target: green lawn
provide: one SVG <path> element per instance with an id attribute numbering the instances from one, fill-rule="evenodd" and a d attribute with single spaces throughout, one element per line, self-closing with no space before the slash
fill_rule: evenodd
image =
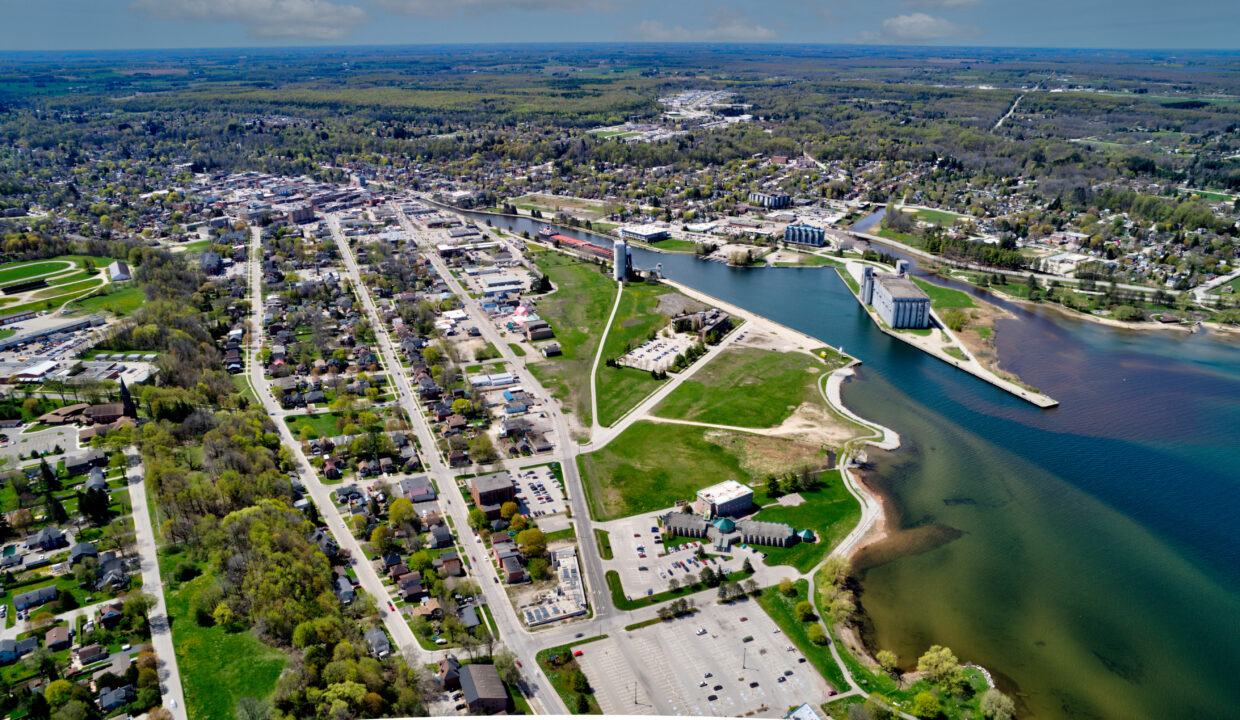
<path id="1" fill-rule="evenodd" d="M 938 223 L 950 226 L 965 216 L 949 212 L 931 209 L 918 209 L 913 213 L 918 220 L 934 223 Z"/>
<path id="2" fill-rule="evenodd" d="M 605 560 L 609 560 L 613 558 L 613 551 L 611 545 L 608 531 L 594 528 L 594 532 L 599 550 L 600 557 Z"/>
<path id="3" fill-rule="evenodd" d="M 264 644 L 251 632 L 230 633 L 218 627 L 201 627 L 192 615 L 192 602 L 197 593 L 214 580 L 208 573 L 182 585 L 175 591 L 166 593 L 168 613 L 189 716 L 197 720 L 234 720 L 235 704 L 239 698 L 248 696 L 264 698 L 270 695 L 288 660 L 283 653 Z"/>
<path id="4" fill-rule="evenodd" d="M 514 353 L 513 354 L 519 357 L 525 357 L 526 353 L 524 349 L 519 345 L 515 343 L 509 343 L 510 350 Z"/>
<path id="5" fill-rule="evenodd" d="M 799 353 L 781 353 L 754 348 L 730 347 L 674 390 L 667 398 L 654 409 L 654 414 L 663 417 L 743 427 L 765 428 L 778 426 L 804 402 L 823 404 L 816 386 L 821 375 L 840 365 L 836 361 L 829 367 L 812 357 Z"/>
<path id="6" fill-rule="evenodd" d="M 138 287 L 126 287 L 121 289 L 96 294 L 75 302 L 70 307 L 74 309 L 80 309 L 89 313 L 107 311 L 119 316 L 127 316 L 146 302 L 145 293 Z"/>
<path id="7" fill-rule="evenodd" d="M 606 634 L 578 640 L 573 643 L 541 650 L 536 655 L 536 660 L 546 674 L 553 687 L 560 696 L 571 713 L 575 711 L 577 694 L 569 685 L 569 677 L 572 671 L 580 668 L 573 658 L 573 651 L 589 643 L 608 638 Z M 587 714 L 603 714 L 594 695 L 591 691 L 585 695 L 589 703 L 589 710 Z M 551 661 L 554 656 L 556 661 Z"/>
<path id="8" fill-rule="evenodd" d="M 814 254 L 800 253 L 800 257 L 797 261 L 787 262 L 788 261 L 774 263 L 774 267 L 822 267 L 827 266 L 843 268 L 843 263 L 837 259 Z"/>
<path id="9" fill-rule="evenodd" d="M 562 352 L 561 356 L 529 365 L 531 371 L 564 405 L 569 411 L 577 413 L 584 425 L 592 423 L 589 378 L 602 329 L 610 313 L 618 286 L 595 266 L 578 261 L 556 252 L 532 253 L 540 271 L 547 274 L 557 289 L 539 302 L 539 315 L 551 324 Z"/>
<path id="10" fill-rule="evenodd" d="M 741 468 L 739 459 L 719 446 L 704 439 L 707 429 L 693 426 L 662 424 L 644 421 L 635 423 L 601 450 L 578 456 L 578 463 L 585 485 L 592 516 L 600 520 L 607 520 L 672 506 L 676 500 L 690 499 L 700 488 L 730 479 L 748 483 L 749 477 Z"/>
<path id="11" fill-rule="evenodd" d="M 316 438 L 328 437 L 337 435 L 337 420 L 341 415 L 331 412 L 309 415 L 286 416 L 284 420 L 294 435 L 299 437 L 302 426 L 308 426 Z"/>
<path id="12" fill-rule="evenodd" d="M 649 244 L 650 246 L 664 251 L 670 252 L 697 253 L 698 244 L 690 240 L 685 240 L 677 238 L 669 238 Z"/>
<path id="13" fill-rule="evenodd" d="M 938 286 L 918 278 L 912 280 L 930 297 L 932 307 L 936 310 L 942 310 L 958 308 L 974 308 L 976 304 L 970 295 L 962 291 Z"/>
<path id="14" fill-rule="evenodd" d="M 561 530 L 545 533 L 545 539 L 548 544 L 563 540 L 576 539 L 576 535 L 574 527 L 570 525 L 570 526 Z"/>
<path id="15" fill-rule="evenodd" d="M 57 286 L 53 286 L 35 293 L 32 297 L 38 299 L 46 299 L 96 289 L 106 283 L 97 279 L 91 279 L 70 284 Z"/>
<path id="16" fill-rule="evenodd" d="M 661 296 L 677 293 L 673 288 L 659 284 L 630 283 L 625 286 L 618 310 L 608 333 L 603 353 L 604 359 L 621 357 L 628 348 L 637 347 L 646 341 L 652 332 L 658 332 L 668 325 L 670 317 L 658 311 Z M 609 367 L 601 363 L 597 375 L 599 423 L 608 426 L 614 424 L 629 410 L 657 388 L 663 381 L 654 380 L 649 372 L 632 368 Z"/>
<path id="17" fill-rule="evenodd" d="M 40 262 L 20 262 L 7 264 L 0 267 L 0 284 L 13 283 L 30 278 L 54 272 L 71 270 L 73 265 L 60 261 L 42 261 Z"/>
<path id="18" fill-rule="evenodd" d="M 809 572 L 855 527 L 860 518 L 860 505 L 848 490 L 837 471 L 822 472 L 818 486 L 814 490 L 799 493 L 805 502 L 798 506 L 766 505 L 765 492 L 758 493 L 754 499 L 765 506 L 754 517 L 759 520 L 786 523 L 796 530 L 811 529 L 818 538 L 814 543 L 799 543 L 790 547 L 762 547 L 767 565 L 791 565 L 801 572 Z"/>
<path id="19" fill-rule="evenodd" d="M 797 580 L 795 584 L 796 594 L 791 597 L 784 596 L 776 586 L 765 588 L 757 598 L 758 603 L 829 684 L 841 692 L 849 687 L 843 672 L 832 656 L 828 645 L 816 645 L 810 641 L 807 633 L 810 623 L 804 623 L 797 619 L 794 608 L 797 603 L 807 599 L 809 588 L 807 580 Z"/>

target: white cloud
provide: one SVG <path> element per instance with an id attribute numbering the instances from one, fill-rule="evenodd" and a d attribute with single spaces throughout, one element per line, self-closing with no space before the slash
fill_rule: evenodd
<path id="1" fill-rule="evenodd" d="M 970 9 L 981 4 L 982 0 L 903 0 L 902 5 L 906 7 L 928 9 L 955 10 L 961 10 Z"/>
<path id="2" fill-rule="evenodd" d="M 877 44 L 929 44 L 949 40 L 973 37 L 979 34 L 978 30 L 971 26 L 956 23 L 943 18 L 918 12 L 885 19 L 882 24 L 880 32 L 866 31 L 853 40 L 857 42 Z"/>
<path id="3" fill-rule="evenodd" d="M 744 12 L 730 8 L 722 8 L 711 15 L 707 28 L 688 29 L 680 25 L 670 27 L 658 20 L 645 20 L 636 27 L 636 34 L 642 40 L 656 42 L 757 42 L 773 40 L 778 36 L 775 31 L 751 20 Z"/>
<path id="4" fill-rule="evenodd" d="M 377 0 L 380 6 L 392 12 L 411 15 L 426 16 L 447 16 L 460 11 L 478 14 L 478 13 L 511 10 L 564 12 L 589 11 L 617 11 L 631 0 Z"/>
<path id="5" fill-rule="evenodd" d="M 129 8 L 148 13 L 158 18 L 234 22 L 243 25 L 251 36 L 266 39 L 290 38 L 325 41 L 344 38 L 357 26 L 367 22 L 369 17 L 365 10 L 357 6 L 336 4 L 323 0 L 134 0 Z"/>

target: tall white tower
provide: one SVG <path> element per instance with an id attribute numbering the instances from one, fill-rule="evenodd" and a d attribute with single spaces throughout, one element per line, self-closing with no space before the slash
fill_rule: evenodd
<path id="1" fill-rule="evenodd" d="M 628 245 L 626 240 L 622 238 L 614 242 L 613 257 L 614 262 L 613 273 L 614 279 L 618 282 L 622 282 L 627 278 L 630 268 L 630 258 Z"/>

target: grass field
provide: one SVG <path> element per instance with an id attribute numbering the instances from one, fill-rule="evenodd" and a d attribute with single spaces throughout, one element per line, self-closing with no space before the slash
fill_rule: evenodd
<path id="1" fill-rule="evenodd" d="M 698 244 L 690 240 L 685 240 L 677 238 L 669 238 L 654 243 L 650 243 L 650 246 L 667 252 L 693 253 L 697 252 Z"/>
<path id="2" fill-rule="evenodd" d="M 795 507 L 776 505 L 766 506 L 755 516 L 757 520 L 786 523 L 796 530 L 811 529 L 817 537 L 817 542 L 801 543 L 785 548 L 777 547 L 761 548 L 766 554 L 766 565 L 789 565 L 801 572 L 809 572 L 855 527 L 860 518 L 860 505 L 848 490 L 837 472 L 829 471 L 822 473 L 817 489 L 799 493 L 805 502 Z M 756 493 L 755 501 L 766 505 L 763 493 Z"/>
<path id="3" fill-rule="evenodd" d="M 801 253 L 797 261 L 789 261 L 775 262 L 773 267 L 823 267 L 827 266 L 843 268 L 843 263 L 836 259 L 815 254 Z"/>
<path id="4" fill-rule="evenodd" d="M 654 409 L 654 414 L 663 417 L 743 427 L 764 428 L 778 426 L 803 402 L 823 404 L 816 385 L 823 372 L 828 372 L 839 365 L 828 367 L 811 357 L 798 353 L 781 353 L 753 348 L 730 347 L 678 387 Z"/>
<path id="5" fill-rule="evenodd" d="M 96 289 L 102 286 L 104 282 L 97 279 L 91 279 L 65 285 L 53 286 L 35 293 L 32 297 L 36 299 L 46 299 Z"/>
<path id="6" fill-rule="evenodd" d="M 631 283 L 625 286 L 616 315 L 608 333 L 603 353 L 604 359 L 621 357 L 627 347 L 635 347 L 646 341 L 650 333 L 662 329 L 669 321 L 669 317 L 658 312 L 660 297 L 677 292 L 670 287 L 656 284 Z M 655 381 L 649 372 L 631 368 L 609 367 L 600 362 L 597 381 L 599 422 L 606 426 L 613 424 L 659 386 L 664 381 Z"/>
<path id="7" fill-rule="evenodd" d="M 919 220 L 932 223 L 937 223 L 950 226 L 959 220 L 963 219 L 964 216 L 944 211 L 931 209 L 917 209 L 913 214 Z"/>
<path id="8" fill-rule="evenodd" d="M 927 282 L 918 278 L 913 278 L 914 282 L 930 297 L 932 307 L 936 310 L 941 310 L 959 308 L 974 308 L 976 304 L 971 296 L 962 291 L 943 287 Z"/>
<path id="9" fill-rule="evenodd" d="M 191 609 L 193 600 L 199 591 L 214 580 L 208 573 L 182 585 L 175 591 L 166 593 L 167 607 L 189 716 L 198 720 L 234 720 L 237 699 L 248 696 L 264 698 L 270 695 L 288 660 L 283 653 L 262 643 L 252 632 L 230 633 L 218 627 L 204 627 L 197 624 Z"/>
<path id="10" fill-rule="evenodd" d="M 729 479 L 746 482 L 750 479 L 742 469 L 738 457 L 704 438 L 705 428 L 689 426 L 660 424 L 644 421 L 635 423 L 603 449 L 578 456 L 578 462 L 586 487 L 592 516 L 600 520 L 607 520 L 671 506 L 677 499 L 689 499 L 700 488 Z"/>
<path id="11" fill-rule="evenodd" d="M 145 293 L 137 287 L 127 287 L 109 292 L 98 293 L 74 302 L 70 307 L 90 313 L 105 311 L 121 316 L 126 316 L 142 306 L 146 301 Z"/>
<path id="12" fill-rule="evenodd" d="M 809 589 L 807 580 L 795 581 L 796 594 L 791 597 L 784 596 L 776 586 L 765 588 L 757 598 L 758 603 L 767 613 L 794 645 L 800 650 L 826 681 L 836 689 L 842 691 L 848 688 L 843 672 L 833 658 L 828 645 L 816 645 L 810 641 L 807 633 L 810 625 L 797 619 L 794 608 L 797 603 L 807 599 Z"/>
<path id="13" fill-rule="evenodd" d="M 589 377 L 602 329 L 614 302 L 617 285 L 595 267 L 572 259 L 558 253 L 545 252 L 533 254 L 539 269 L 550 277 L 557 290 L 540 301 L 538 314 L 551 324 L 562 352 L 560 357 L 529 365 L 530 369 L 544 385 L 588 426 L 592 421 L 590 402 Z"/>
<path id="14" fill-rule="evenodd" d="M 573 650 L 589 643 L 607 638 L 607 635 L 600 635 L 576 641 L 573 643 L 545 649 L 536 653 L 536 660 L 546 674 L 553 687 L 571 711 L 575 710 L 577 693 L 569 685 L 570 676 L 574 670 L 578 670 L 579 666 L 573 658 Z M 584 694 L 589 704 L 589 708 L 586 714 L 603 714 L 592 692 Z M 552 662 L 553 657 L 557 658 L 557 662 Z"/>
<path id="15" fill-rule="evenodd" d="M 340 416 L 336 413 L 319 413 L 321 414 L 286 416 L 285 421 L 294 435 L 300 437 L 300 433 L 303 426 L 308 426 L 316 438 L 329 437 L 337 434 L 337 420 Z"/>
<path id="16" fill-rule="evenodd" d="M 74 266 L 63 261 L 41 261 L 39 262 L 24 262 L 12 263 L 0 266 L 0 284 L 10 284 L 30 278 L 55 272 L 69 270 Z"/>

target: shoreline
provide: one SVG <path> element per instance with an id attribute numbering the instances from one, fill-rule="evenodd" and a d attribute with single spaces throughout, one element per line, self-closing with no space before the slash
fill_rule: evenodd
<path id="1" fill-rule="evenodd" d="M 1176 330 L 1191 333 L 1195 332 L 1195 326 L 1187 326 L 1176 324 L 1164 324 L 1153 321 L 1131 322 L 1120 321 L 1079 311 L 1064 307 L 1058 303 L 1036 302 L 1003 293 L 992 286 L 984 287 L 949 275 L 947 278 L 964 284 L 971 288 L 988 291 L 1000 296 L 1003 300 L 1018 303 L 1024 306 L 1040 306 L 1056 308 L 1066 316 L 1126 330 L 1139 331 L 1153 331 Z M 872 244 L 884 245 L 908 254 L 920 260 L 950 269 L 973 270 L 970 266 L 959 266 L 939 257 L 900 242 L 865 232 L 847 228 L 839 231 Z M 1201 322 L 1202 327 L 1211 331 L 1231 335 L 1240 335 L 1240 326 L 1228 326 L 1213 322 Z M 1054 277 L 1029 273 L 1036 277 L 1054 279 Z M 1017 273 L 1015 277 L 1025 277 Z"/>

